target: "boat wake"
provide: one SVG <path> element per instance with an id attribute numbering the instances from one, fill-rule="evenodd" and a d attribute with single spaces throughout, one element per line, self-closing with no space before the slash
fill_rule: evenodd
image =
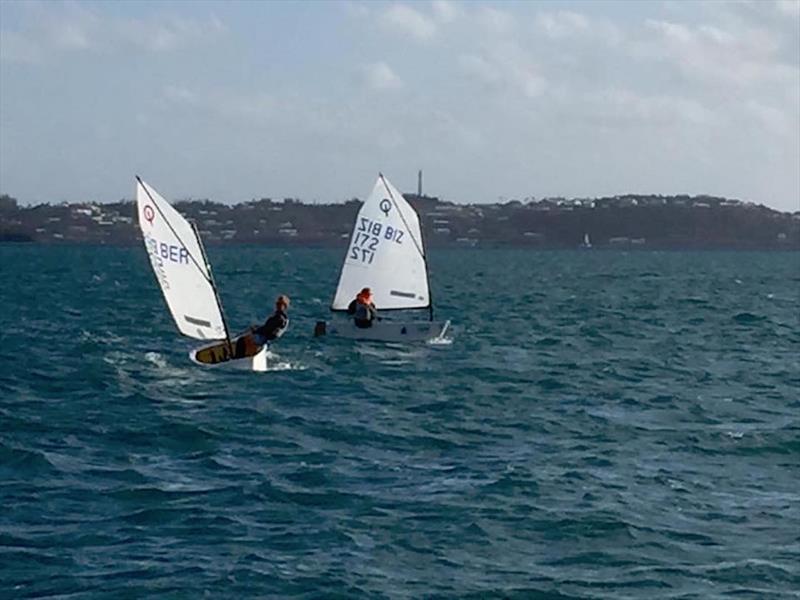
<path id="1" fill-rule="evenodd" d="M 146 352 L 144 356 L 147 361 L 155 366 L 159 368 L 167 368 L 168 364 L 164 356 L 157 352 Z"/>
<path id="2" fill-rule="evenodd" d="M 278 361 L 274 362 L 269 362 L 267 368 L 265 372 L 288 371 L 302 371 L 307 370 L 308 367 L 300 363 L 296 362 L 293 363 L 288 361 Z"/>

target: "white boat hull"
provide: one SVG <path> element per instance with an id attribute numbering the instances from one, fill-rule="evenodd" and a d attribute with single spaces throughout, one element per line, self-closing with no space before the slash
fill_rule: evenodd
<path id="1" fill-rule="evenodd" d="M 268 370 L 268 364 L 273 356 L 269 351 L 266 346 L 262 347 L 260 351 L 254 355 L 236 359 L 230 359 L 212 364 L 197 360 L 197 353 L 210 347 L 217 345 L 218 343 L 199 347 L 190 351 L 189 356 L 194 363 L 207 368 L 221 368 L 226 369 L 249 370 L 257 372 L 264 372 Z"/>
<path id="2" fill-rule="evenodd" d="M 442 339 L 450 326 L 450 321 L 423 321 L 407 322 L 382 320 L 374 323 L 372 327 L 366 328 L 356 327 L 352 320 L 335 320 L 333 321 L 317 321 L 314 333 L 315 337 L 326 336 L 348 339 L 384 342 L 424 342 Z"/>

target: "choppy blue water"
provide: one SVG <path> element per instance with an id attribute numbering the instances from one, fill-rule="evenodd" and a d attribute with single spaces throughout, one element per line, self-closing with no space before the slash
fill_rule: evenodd
<path id="1" fill-rule="evenodd" d="M 432 251 L 433 290 L 439 316 L 455 320 L 451 345 L 405 347 L 325 342 L 311 338 L 314 319 L 326 316 L 342 253 L 322 250 L 209 249 L 232 328 L 262 319 L 279 291 L 292 295 L 291 329 L 276 348 L 285 369 L 264 374 L 207 371 L 192 365 L 167 313 L 142 248 L 2 246 L 0 413 L 0 586 L 1 597 L 347 598 L 494 597 L 521 598 L 796 598 L 800 589 L 800 258 L 797 254 Z"/>

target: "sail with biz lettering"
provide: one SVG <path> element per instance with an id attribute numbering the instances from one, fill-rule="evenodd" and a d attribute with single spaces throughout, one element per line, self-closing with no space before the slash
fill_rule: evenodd
<path id="1" fill-rule="evenodd" d="M 136 195 L 138 220 L 153 270 L 171 314 L 180 332 L 187 336 L 198 339 L 222 340 L 228 337 L 224 319 L 212 278 L 199 237 L 194 227 L 160 195 L 138 177 Z"/>
<path id="2" fill-rule="evenodd" d="M 380 175 L 371 193 L 358 213 L 332 305 L 332 310 L 344 310 L 364 286 L 371 288 L 374 302 L 379 310 L 428 308 L 431 304 L 426 263 L 418 215 L 402 195 L 383 175 Z"/>

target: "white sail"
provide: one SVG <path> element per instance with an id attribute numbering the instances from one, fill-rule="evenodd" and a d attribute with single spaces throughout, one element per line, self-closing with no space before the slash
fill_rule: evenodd
<path id="1" fill-rule="evenodd" d="M 380 175 L 372 192 L 362 206 L 358 214 L 332 305 L 333 310 L 344 310 L 362 288 L 371 287 L 374 301 L 378 309 L 405 309 L 424 308 L 430 306 L 430 298 L 425 258 L 418 215 L 397 190 L 386 178 Z"/>
<path id="2" fill-rule="evenodd" d="M 155 274 L 171 313 L 180 332 L 184 335 L 198 339 L 226 339 L 226 330 L 221 310 L 199 238 L 190 223 L 150 186 L 137 177 L 137 211 L 145 245 Z"/>

